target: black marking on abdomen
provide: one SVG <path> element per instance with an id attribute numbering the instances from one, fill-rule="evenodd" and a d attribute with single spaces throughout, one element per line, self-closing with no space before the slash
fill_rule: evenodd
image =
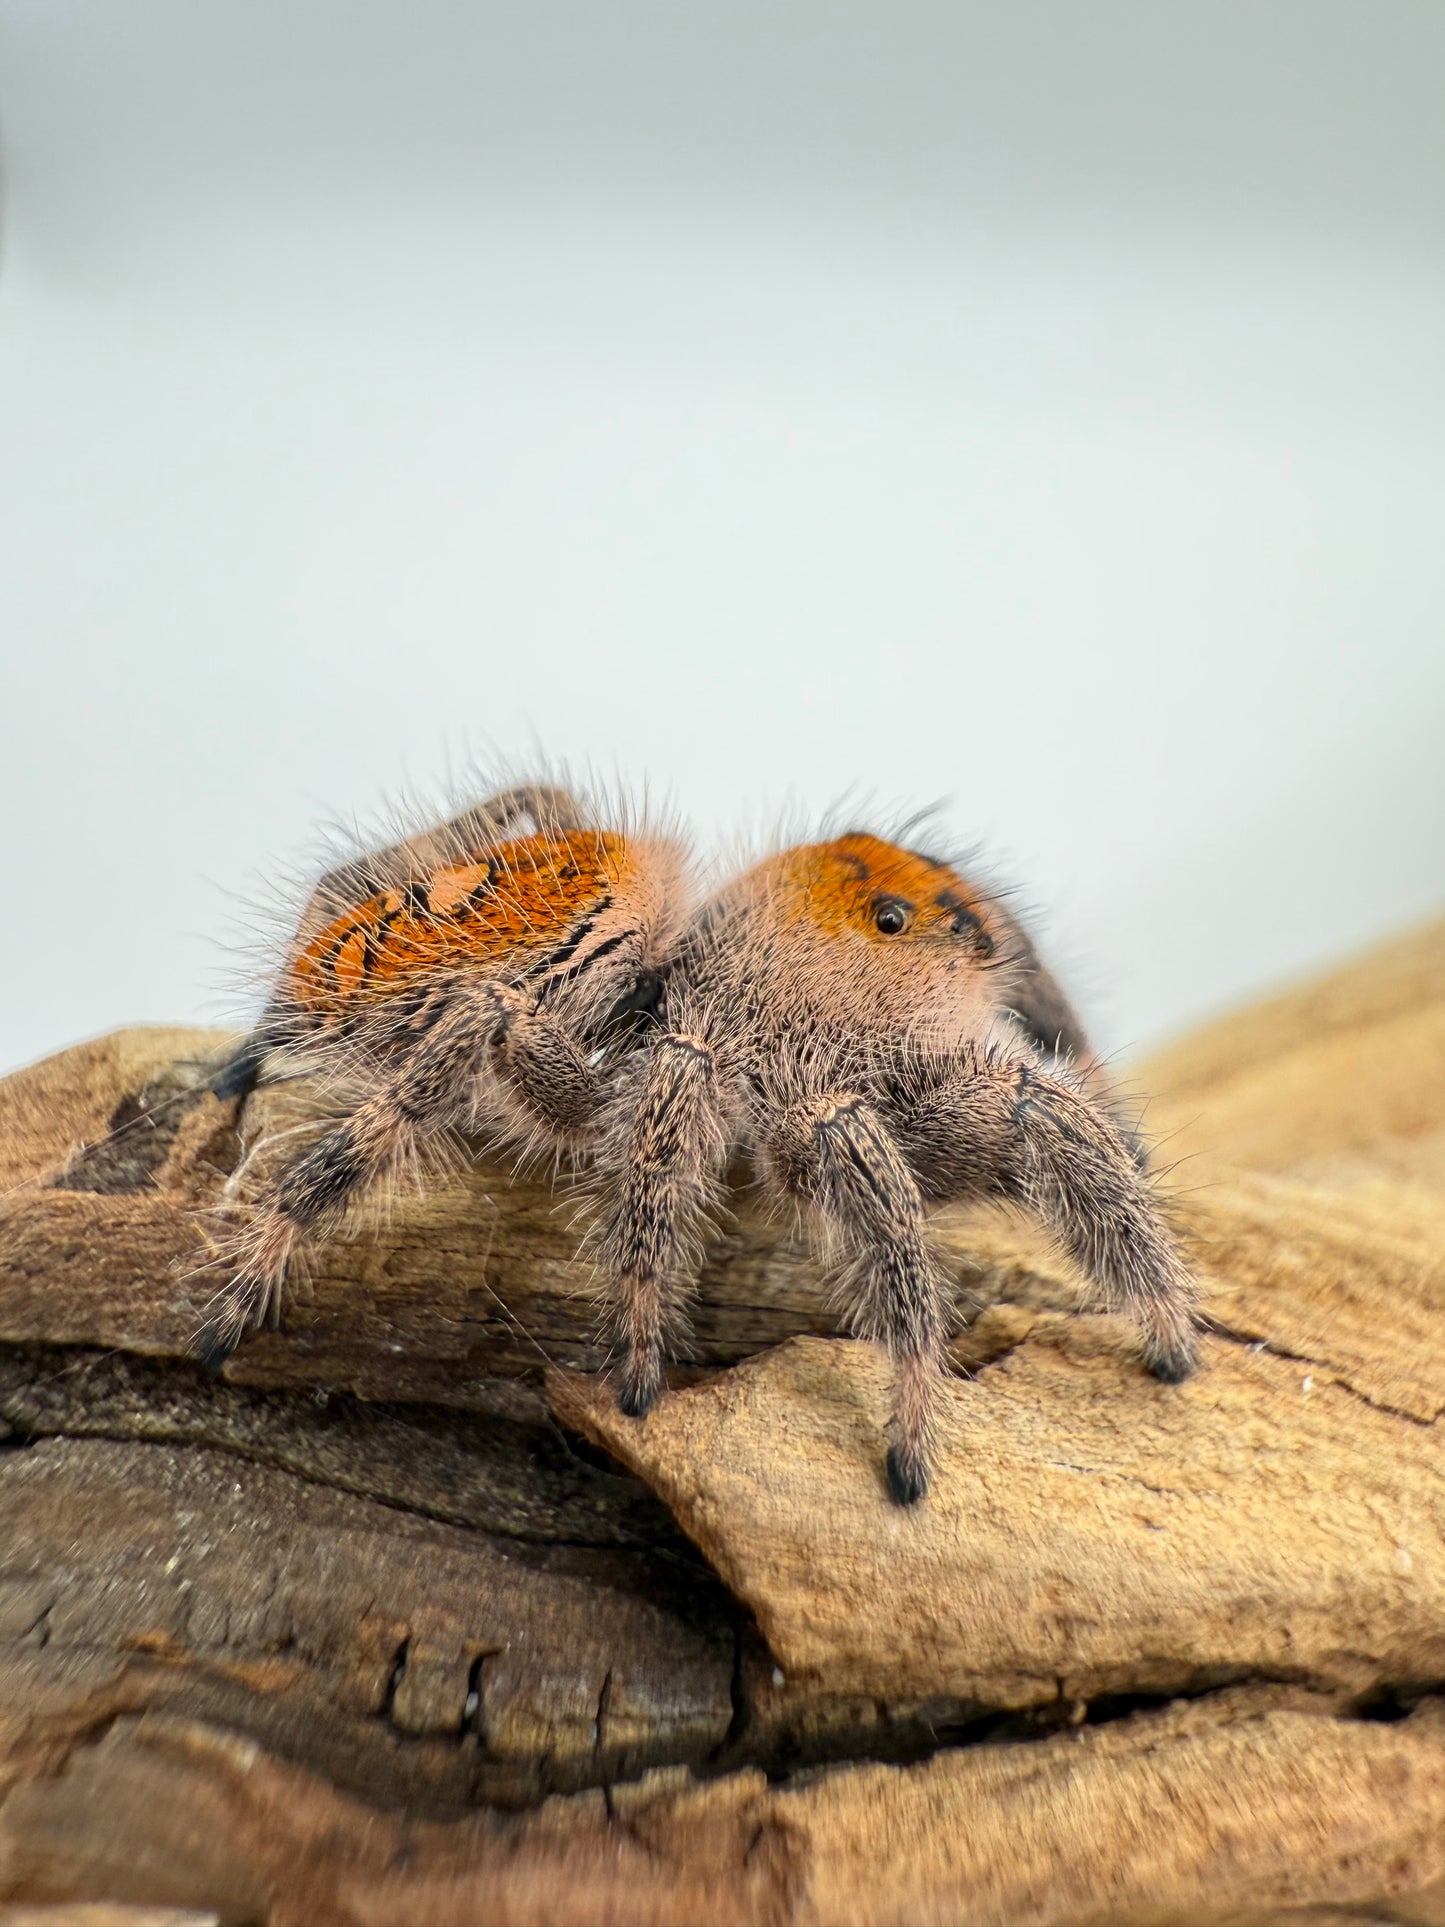
<path id="1" fill-rule="evenodd" d="M 349 920 L 318 960 L 318 967 L 325 975 L 331 989 L 334 993 L 338 987 L 337 983 L 336 964 L 340 951 L 355 933 L 358 926 L 356 920 Z"/>
<path id="2" fill-rule="evenodd" d="M 640 933 L 635 929 L 627 929 L 605 940 L 574 965 L 566 974 L 570 977 L 574 977 L 589 968 L 604 957 L 613 953 L 625 943 Z"/>
<path id="3" fill-rule="evenodd" d="M 570 960 L 595 927 L 598 918 L 612 906 L 613 898 L 608 894 L 602 897 L 575 927 L 571 935 L 559 947 L 542 958 L 527 973 L 529 978 L 547 974 Z"/>
<path id="4" fill-rule="evenodd" d="M 488 856 L 486 860 L 488 873 L 485 879 L 476 884 L 468 894 L 465 901 L 468 908 L 479 908 L 488 897 L 496 894 L 497 867 L 494 860 Z"/>
<path id="5" fill-rule="evenodd" d="M 576 981 L 597 962 L 616 951 L 624 944 L 640 934 L 636 929 L 626 929 L 601 942 L 591 951 L 568 968 L 553 971 L 546 977 L 537 994 L 539 1002 L 544 1002 L 560 989 Z M 568 948 L 569 956 L 575 945 Z"/>

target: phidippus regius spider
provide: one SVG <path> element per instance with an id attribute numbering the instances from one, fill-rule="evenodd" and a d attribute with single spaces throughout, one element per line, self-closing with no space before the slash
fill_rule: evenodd
<path id="1" fill-rule="evenodd" d="M 895 1407 L 886 1465 L 894 1498 L 914 1502 L 928 1489 L 933 1404 L 947 1335 L 949 1284 L 929 1239 L 929 1206 L 990 1198 L 1020 1208 L 1055 1236 L 1106 1303 L 1138 1323 L 1147 1368 L 1169 1382 L 1184 1379 L 1197 1361 L 1194 1290 L 1163 1223 L 1144 1160 L 1070 1006 L 1013 915 L 942 861 L 861 831 L 782 850 L 697 903 L 675 839 L 602 824 L 562 789 L 531 786 L 502 793 L 446 825 L 329 874 L 311 898 L 262 1023 L 217 1082 L 220 1091 L 243 1091 L 273 1051 L 318 1064 L 357 1093 L 349 1115 L 286 1168 L 259 1202 L 200 1348 L 222 1359 L 277 1299 L 288 1262 L 307 1240 L 325 1237 L 367 1187 L 414 1161 L 430 1141 L 466 1130 L 524 1150 L 551 1149 L 587 1166 L 622 1410 L 637 1417 L 659 1396 L 730 1158 L 745 1155 L 770 1199 L 794 1207 L 847 1295 L 856 1331 L 887 1347 L 895 1369 Z"/>

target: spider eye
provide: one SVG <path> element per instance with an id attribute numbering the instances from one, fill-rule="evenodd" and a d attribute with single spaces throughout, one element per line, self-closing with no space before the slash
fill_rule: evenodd
<path id="1" fill-rule="evenodd" d="M 905 927 L 908 920 L 908 909 L 899 899 L 885 898 L 875 903 L 874 918 L 877 929 L 884 934 L 899 934 Z"/>

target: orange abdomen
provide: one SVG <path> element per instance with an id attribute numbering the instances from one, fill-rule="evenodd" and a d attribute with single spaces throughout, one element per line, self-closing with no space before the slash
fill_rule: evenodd
<path id="1" fill-rule="evenodd" d="M 340 916 L 302 949 L 289 966 L 285 986 L 297 1005 L 319 1016 L 336 1015 L 361 1003 L 379 1001 L 434 972 L 471 965 L 493 971 L 521 952 L 555 949 L 582 920 L 605 905 L 619 876 L 625 845 L 621 837 L 581 830 L 537 834 L 506 843 L 473 863 L 443 869 L 372 896 Z"/>

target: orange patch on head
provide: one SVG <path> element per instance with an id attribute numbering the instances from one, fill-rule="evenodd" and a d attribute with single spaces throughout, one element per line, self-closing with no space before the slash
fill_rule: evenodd
<path id="1" fill-rule="evenodd" d="M 868 834 L 855 833 L 828 842 L 798 847 L 778 859 L 780 872 L 797 895 L 799 912 L 830 931 L 854 930 L 881 943 L 924 934 L 969 934 L 990 947 L 982 902 L 952 868 Z"/>
<path id="2" fill-rule="evenodd" d="M 404 886 L 375 895 L 335 920 L 300 952 L 288 971 L 290 993 L 302 1006 L 327 1015 L 359 1001 L 376 1001 L 437 970 L 471 965 L 495 968 L 520 951 L 556 947 L 582 917 L 599 906 L 627 869 L 625 838 L 598 832 L 570 831 L 530 835 L 499 846 L 480 862 L 441 869 Z"/>

